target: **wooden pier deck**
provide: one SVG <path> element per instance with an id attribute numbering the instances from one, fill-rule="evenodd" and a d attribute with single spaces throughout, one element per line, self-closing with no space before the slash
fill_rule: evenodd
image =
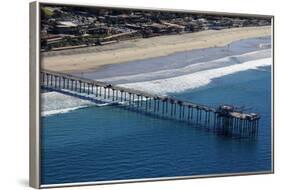
<path id="1" fill-rule="evenodd" d="M 174 119 L 185 122 L 192 123 L 212 131 L 214 131 L 227 136 L 234 136 L 245 137 L 254 136 L 257 134 L 260 117 L 258 113 L 243 113 L 235 110 L 233 106 L 227 105 L 222 105 L 216 108 L 177 99 L 167 96 L 160 96 L 141 91 L 122 87 L 103 82 L 74 76 L 67 74 L 43 70 L 45 71 L 41 71 L 40 80 L 41 87 L 46 89 L 55 90 L 82 98 L 91 100 L 96 102 L 109 103 L 121 105 L 128 109 L 150 114 L 156 116 L 170 119 Z"/>

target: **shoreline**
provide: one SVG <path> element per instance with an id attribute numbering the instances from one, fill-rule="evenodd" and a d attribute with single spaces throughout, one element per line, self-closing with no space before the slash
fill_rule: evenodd
<path id="1" fill-rule="evenodd" d="M 115 64 L 126 63 L 130 61 L 141 60 L 151 58 L 164 56 L 179 52 L 188 51 L 198 49 L 224 46 L 232 42 L 244 39 L 267 36 L 271 36 L 271 26 L 266 26 L 264 27 L 250 27 L 226 29 L 217 31 L 211 30 L 194 33 L 189 33 L 177 35 L 173 35 L 161 36 L 150 38 L 125 41 L 122 41 L 116 44 L 87 48 L 83 48 L 78 51 L 77 49 L 59 52 L 59 55 L 55 55 L 51 56 L 41 55 L 41 60 L 42 68 L 49 70 L 68 73 L 72 73 L 84 71 L 90 71 L 92 72 L 104 66 Z"/>

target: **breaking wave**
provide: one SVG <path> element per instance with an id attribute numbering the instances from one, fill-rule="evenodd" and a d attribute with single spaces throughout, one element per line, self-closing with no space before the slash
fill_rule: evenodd
<path id="1" fill-rule="evenodd" d="M 151 93 L 160 95 L 164 95 L 168 93 L 177 93 L 207 85 L 214 79 L 217 78 L 234 73 L 251 69 L 258 69 L 259 67 L 268 66 L 272 63 L 272 58 L 263 58 L 265 59 L 260 59 L 232 65 L 225 67 L 200 71 L 193 73 L 181 76 L 163 79 L 148 81 L 143 82 L 129 83 L 120 85 L 120 86 L 133 89 L 150 92 Z"/>
<path id="2" fill-rule="evenodd" d="M 68 112 L 83 108 L 88 107 L 86 106 L 76 106 L 78 107 L 68 108 L 55 110 L 45 111 L 41 112 L 41 116 L 45 117 L 48 116 L 57 114 L 68 113 Z"/>
<path id="3" fill-rule="evenodd" d="M 106 106 L 114 104 L 115 103 L 108 100 L 102 101 L 101 101 L 93 95 L 81 94 L 80 95 L 82 96 L 78 97 L 77 94 L 79 93 L 69 93 L 65 94 L 65 92 L 59 92 L 53 91 L 51 92 L 46 92 L 42 94 L 41 99 L 42 100 L 41 115 L 42 117 L 58 114 L 66 113 L 79 109 L 85 108 L 91 106 L 95 106 L 99 107 Z M 84 97 L 85 96 L 84 100 L 80 97 Z"/>
<path id="4" fill-rule="evenodd" d="M 181 68 L 170 69 L 166 69 L 152 72 L 149 72 L 131 75 L 114 77 L 99 79 L 99 80 L 115 84 L 131 83 L 147 81 L 159 79 L 170 78 L 174 77 L 188 74 L 193 73 L 200 71 L 222 67 L 224 67 L 235 64 L 239 64 L 245 62 L 260 59 L 271 57 L 271 50 L 269 49 L 264 49 L 266 50 L 261 50 L 247 53 L 239 55 L 234 55 L 213 60 L 191 64 Z M 161 67 L 158 68 L 161 69 Z"/>
<path id="5" fill-rule="evenodd" d="M 88 106 L 94 105 L 94 103 L 90 101 L 81 99 L 67 95 L 57 92 L 53 92 L 46 92 L 42 94 L 41 99 L 42 100 L 41 113 L 42 116 L 48 116 L 56 114 L 66 113 L 71 111 L 87 107 Z"/>

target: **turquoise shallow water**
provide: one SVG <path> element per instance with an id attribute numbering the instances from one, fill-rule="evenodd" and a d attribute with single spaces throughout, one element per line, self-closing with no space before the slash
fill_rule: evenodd
<path id="1" fill-rule="evenodd" d="M 77 110 L 68 113 L 55 115 L 42 118 L 42 174 L 41 179 L 43 184 L 48 184 L 128 179 L 183 176 L 240 172 L 266 171 L 271 170 L 271 94 L 271 77 L 270 66 L 259 70 L 249 70 L 222 77 L 214 80 L 207 86 L 178 94 L 170 94 L 178 98 L 213 106 L 217 106 L 223 103 L 233 104 L 238 106 L 242 106 L 248 111 L 260 112 L 261 116 L 259 133 L 257 139 L 235 139 L 217 135 L 195 127 L 190 124 L 169 120 L 160 119 L 130 111 L 114 106 L 95 107 L 95 106 Z"/>

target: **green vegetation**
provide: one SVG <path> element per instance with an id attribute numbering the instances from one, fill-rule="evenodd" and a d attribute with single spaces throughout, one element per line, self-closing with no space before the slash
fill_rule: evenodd
<path id="1" fill-rule="evenodd" d="M 53 10 L 47 7 L 42 7 L 42 13 L 49 17 L 50 17 L 54 14 Z"/>

